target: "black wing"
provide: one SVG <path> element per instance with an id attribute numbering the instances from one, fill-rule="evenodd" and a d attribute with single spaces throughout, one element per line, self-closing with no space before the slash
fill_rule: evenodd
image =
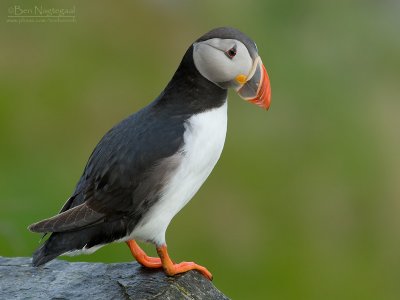
<path id="1" fill-rule="evenodd" d="M 94 150 L 77 185 L 72 197 L 65 203 L 59 214 L 53 217 L 31 225 L 29 229 L 35 232 L 61 232 L 74 230 L 125 216 L 138 220 L 157 199 L 159 191 L 162 187 L 163 177 L 169 168 L 173 168 L 173 163 L 168 164 L 168 158 L 175 154 L 182 145 L 183 141 L 185 115 L 175 116 L 164 109 L 159 109 L 154 103 L 132 115 L 111 129 L 101 140 Z"/>

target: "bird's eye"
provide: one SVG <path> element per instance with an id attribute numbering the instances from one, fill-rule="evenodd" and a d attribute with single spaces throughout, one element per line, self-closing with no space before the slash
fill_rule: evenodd
<path id="1" fill-rule="evenodd" d="M 233 47 L 225 52 L 225 54 L 228 58 L 233 59 L 237 53 L 237 50 L 235 45 L 234 47 Z"/>

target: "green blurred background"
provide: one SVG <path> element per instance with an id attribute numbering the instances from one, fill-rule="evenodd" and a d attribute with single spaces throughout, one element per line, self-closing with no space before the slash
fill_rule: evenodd
<path id="1" fill-rule="evenodd" d="M 94 146 L 109 128 L 156 97 L 170 79 L 188 46 L 199 36 L 214 27 L 228 25 L 239 28 L 255 40 L 270 75 L 273 95 L 271 109 L 267 113 L 243 101 L 234 93 L 230 93 L 228 135 L 223 155 L 211 176 L 193 200 L 171 223 L 167 235 L 171 255 L 176 261 L 193 260 L 208 267 L 214 275 L 216 286 L 234 299 L 400 299 L 400 117 L 400 3 L 396 1 L 177 1 L 126 1 L 102 4 L 97 1 L 2 1 L 0 8 L 0 200 L 0 256 L 29 256 L 39 244 L 39 235 L 28 232 L 26 228 L 30 223 L 55 214 L 71 193 Z M 76 7 L 76 23 L 30 23 L 16 24 L 7 22 L 8 9 L 16 4 L 31 9 L 35 4 L 53 8 Z M 91 255 L 65 259 L 76 261 L 121 262 L 133 260 L 125 244 L 112 244 Z M 154 255 L 153 247 L 145 246 Z"/>

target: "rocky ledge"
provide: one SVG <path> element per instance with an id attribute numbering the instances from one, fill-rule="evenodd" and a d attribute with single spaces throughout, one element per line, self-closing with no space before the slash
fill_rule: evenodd
<path id="1" fill-rule="evenodd" d="M 160 270 L 150 270 L 142 267 L 135 262 L 111 264 L 78 262 L 72 263 L 60 260 L 55 260 L 39 268 L 31 267 L 31 258 L 12 258 L 0 257 L 0 299 L 7 299 L 129 299 L 229 299 L 220 292 L 212 283 L 195 270 L 173 277 L 168 277 Z"/>

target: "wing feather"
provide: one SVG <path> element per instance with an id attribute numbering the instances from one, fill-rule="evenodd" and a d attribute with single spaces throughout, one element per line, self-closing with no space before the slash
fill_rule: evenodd
<path id="1" fill-rule="evenodd" d="M 100 141 L 92 153 L 81 177 L 71 198 L 67 200 L 58 215 L 49 218 L 31 225 L 27 228 L 34 232 L 62 232 L 78 230 L 91 225 L 120 218 L 128 215 L 134 225 L 158 198 L 164 176 L 173 165 L 163 163 L 173 156 L 183 144 L 184 126 L 187 115 L 166 115 L 157 109 L 156 104 L 152 104 L 122 121 L 110 130 Z"/>
<path id="2" fill-rule="evenodd" d="M 85 227 L 92 224 L 96 223 L 104 218 L 105 216 L 104 214 L 96 212 L 96 211 L 90 208 L 84 203 L 52 217 L 33 224 L 28 227 L 29 230 L 33 232 L 39 232 L 43 233 L 50 232 L 62 232 L 69 231 Z"/>

